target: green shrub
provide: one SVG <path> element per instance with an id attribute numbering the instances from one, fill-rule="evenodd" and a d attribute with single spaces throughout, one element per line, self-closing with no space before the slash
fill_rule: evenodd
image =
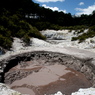
<path id="1" fill-rule="evenodd" d="M 5 26 L 0 26 L 0 33 L 1 35 L 9 37 L 11 35 L 11 31 L 4 27 Z"/>
<path id="2" fill-rule="evenodd" d="M 41 34 L 37 29 L 37 28 L 30 25 L 29 24 L 30 29 L 28 33 L 28 34 L 30 37 L 34 37 L 45 40 L 47 38 Z"/>
<path id="3" fill-rule="evenodd" d="M 23 36 L 23 40 L 27 46 L 28 45 L 30 44 L 30 38 L 27 34 Z"/>
<path id="4" fill-rule="evenodd" d="M 23 41 L 27 44 L 25 45 L 29 45 L 30 39 L 30 37 L 34 37 L 42 39 L 46 40 L 44 39 L 46 39 L 45 36 L 44 36 L 40 33 L 36 27 L 34 27 L 24 20 L 23 20 L 20 18 L 19 18 L 17 14 L 13 14 L 15 15 L 11 15 L 7 17 L 6 15 L 0 16 L 0 22 L 1 20 L 0 25 L 1 23 L 0 28 L 0 46 L 1 46 L 8 49 L 11 47 L 12 43 L 12 39 L 13 37 L 17 37 L 23 39 Z M 49 25 L 47 22 L 46 25 L 48 24 Z"/>
<path id="5" fill-rule="evenodd" d="M 88 29 L 95 32 L 95 24 L 94 26 L 92 26 Z"/>
<path id="6" fill-rule="evenodd" d="M 79 39 L 76 37 L 72 37 L 71 41 L 74 41 Z"/>
<path id="7" fill-rule="evenodd" d="M 27 31 L 28 29 L 29 31 L 29 25 L 26 21 L 22 20 L 20 20 L 18 24 L 20 29 L 23 29 Z"/>
<path id="8" fill-rule="evenodd" d="M 80 29 L 77 33 L 78 34 L 85 32 L 84 31 L 84 29 Z"/>
<path id="9" fill-rule="evenodd" d="M 1 35 L 0 36 L 0 45 L 5 48 L 7 49 L 11 48 L 12 42 L 10 38 L 9 37 L 5 37 Z"/>
<path id="10" fill-rule="evenodd" d="M 26 36 L 27 31 L 23 30 L 25 29 L 20 29 L 16 34 L 17 37 L 22 38 L 25 34 Z"/>
<path id="11" fill-rule="evenodd" d="M 77 37 L 73 37 L 72 40 L 72 41 L 77 40 L 79 40 L 79 44 L 80 43 L 84 41 L 88 38 L 91 38 L 95 36 L 95 26 L 91 26 L 88 30 L 87 33 L 83 33 L 83 34 Z M 83 29 L 78 32 L 78 33 L 82 33 Z"/>

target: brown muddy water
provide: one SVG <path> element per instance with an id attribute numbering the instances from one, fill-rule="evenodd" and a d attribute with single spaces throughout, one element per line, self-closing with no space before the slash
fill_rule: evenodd
<path id="1" fill-rule="evenodd" d="M 5 83 L 13 89 L 18 91 L 22 93 L 22 94 L 37 95 L 50 95 L 56 93 L 58 91 L 60 91 L 66 95 L 71 95 L 71 93 L 76 91 L 80 88 L 87 88 L 92 86 L 92 84 L 88 81 L 84 75 L 84 74 L 81 73 L 72 69 L 68 68 L 65 66 L 57 63 L 55 64 L 44 64 L 43 66 L 44 61 L 42 60 L 39 62 L 35 60 L 33 61 L 28 61 L 24 62 L 26 64 L 22 65 L 24 63 L 19 64 L 16 66 L 12 68 L 7 72 L 5 74 Z"/>

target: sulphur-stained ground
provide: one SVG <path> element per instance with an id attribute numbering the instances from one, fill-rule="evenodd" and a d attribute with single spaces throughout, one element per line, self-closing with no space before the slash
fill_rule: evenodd
<path id="1" fill-rule="evenodd" d="M 21 70 L 22 74 L 27 71 L 32 71 L 31 73 L 26 75 L 27 76 L 20 79 L 18 79 L 12 82 L 11 84 L 6 81 L 6 84 L 10 86 L 11 88 L 20 92 L 24 94 L 37 95 L 51 95 L 57 92 L 58 91 L 60 91 L 66 95 L 71 95 L 71 93 L 76 91 L 80 88 L 84 88 L 91 87 L 91 83 L 87 80 L 83 74 L 76 71 L 72 69 L 68 68 L 63 65 L 59 64 L 51 65 L 44 65 L 38 64 L 35 60 L 34 62 L 30 61 L 31 62 L 27 62 L 26 61 L 27 65 L 23 67 L 24 66 L 18 65 L 9 70 L 10 71 L 6 73 L 6 77 L 10 72 L 12 76 L 12 72 L 18 72 L 16 71 Z M 7 77 L 6 78 L 7 80 Z"/>

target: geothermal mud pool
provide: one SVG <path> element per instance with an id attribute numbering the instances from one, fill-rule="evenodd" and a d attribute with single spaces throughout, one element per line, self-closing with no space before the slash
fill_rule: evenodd
<path id="1" fill-rule="evenodd" d="M 32 54 L 31 55 L 31 60 L 29 57 L 29 53 L 28 55 L 27 53 L 28 57 L 27 56 L 25 60 L 25 55 L 24 53 L 24 58 L 21 56 L 17 57 L 20 58 L 21 57 L 20 62 L 14 66 L 4 71 L 6 71 L 4 78 L 5 78 L 4 82 L 13 89 L 18 91 L 24 94 L 35 95 L 48 95 L 56 93 L 58 91 L 60 91 L 66 95 L 71 95 L 71 93 L 76 91 L 80 88 L 87 88 L 92 86 L 92 85 L 91 81 L 87 80 L 90 78 L 87 79 L 84 74 L 77 71 L 76 72 L 76 68 L 78 71 L 81 67 L 78 64 L 82 64 L 82 60 L 69 56 L 56 53 L 44 52 L 36 52 Z M 71 65 L 73 64 L 77 64 L 78 65 Z M 77 66 L 79 67 L 76 67 Z M 72 69 L 73 68 L 75 69 Z"/>

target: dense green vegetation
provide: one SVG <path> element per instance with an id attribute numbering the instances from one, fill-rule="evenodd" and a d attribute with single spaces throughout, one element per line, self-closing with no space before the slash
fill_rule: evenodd
<path id="1" fill-rule="evenodd" d="M 45 39 L 45 38 L 39 31 L 39 30 L 50 29 L 56 29 L 54 30 L 63 29 L 77 30 L 81 29 L 82 30 L 77 32 L 82 32 L 85 28 L 89 28 L 88 32 L 76 38 L 71 39 L 73 40 L 80 39 L 80 42 L 86 39 L 86 38 L 93 37 L 95 34 L 95 11 L 93 11 L 93 13 L 89 15 L 84 15 L 84 14 L 78 17 L 79 16 L 73 16 L 69 13 L 65 13 L 56 11 L 53 11 L 49 9 L 45 9 L 44 7 L 40 7 L 39 4 L 34 3 L 32 0 L 0 0 L 0 46 L 2 46 L 4 48 L 10 49 L 13 39 L 13 37 L 17 37 L 23 39 L 23 41 L 27 44 L 29 44 L 30 38 L 31 37 L 36 37 L 41 39 Z M 88 27 L 92 27 L 90 28 Z M 88 36 L 89 34 L 89 37 Z"/>
<path id="2" fill-rule="evenodd" d="M 12 38 L 15 37 L 21 38 L 26 44 L 28 44 L 30 40 L 29 41 L 30 37 L 36 37 L 41 39 L 45 39 L 45 37 L 41 35 L 41 33 L 37 30 L 38 29 L 32 26 L 27 22 L 25 20 L 21 19 L 20 18 L 17 14 L 9 15 L 9 17 L 7 13 L 6 15 L 2 15 L 0 18 L 1 23 L 0 28 L 0 45 L 4 47 L 5 48 L 9 49 L 11 46 L 12 42 Z"/>
<path id="3" fill-rule="evenodd" d="M 90 27 L 89 27 L 88 31 L 85 33 L 84 33 L 81 35 L 77 37 L 74 37 L 73 36 L 72 41 L 79 40 L 79 44 L 80 43 L 84 41 L 88 38 L 94 37 L 95 35 L 95 25 Z M 78 33 L 84 32 L 81 30 L 79 30 L 79 32 L 77 30 L 77 34 Z"/>
<path id="4" fill-rule="evenodd" d="M 13 41 L 13 37 L 17 37 L 22 39 L 26 44 L 27 45 L 28 45 L 30 41 L 30 37 L 36 37 L 41 39 L 45 39 L 45 37 L 39 32 L 37 28 L 28 23 L 22 15 L 18 13 L 14 13 L 16 12 L 12 13 L 9 9 L 8 11 L 8 8 L 4 9 L 6 8 L 1 8 L 0 9 L 2 9 L 0 15 L 0 46 L 1 46 L 6 49 L 10 49 Z"/>

